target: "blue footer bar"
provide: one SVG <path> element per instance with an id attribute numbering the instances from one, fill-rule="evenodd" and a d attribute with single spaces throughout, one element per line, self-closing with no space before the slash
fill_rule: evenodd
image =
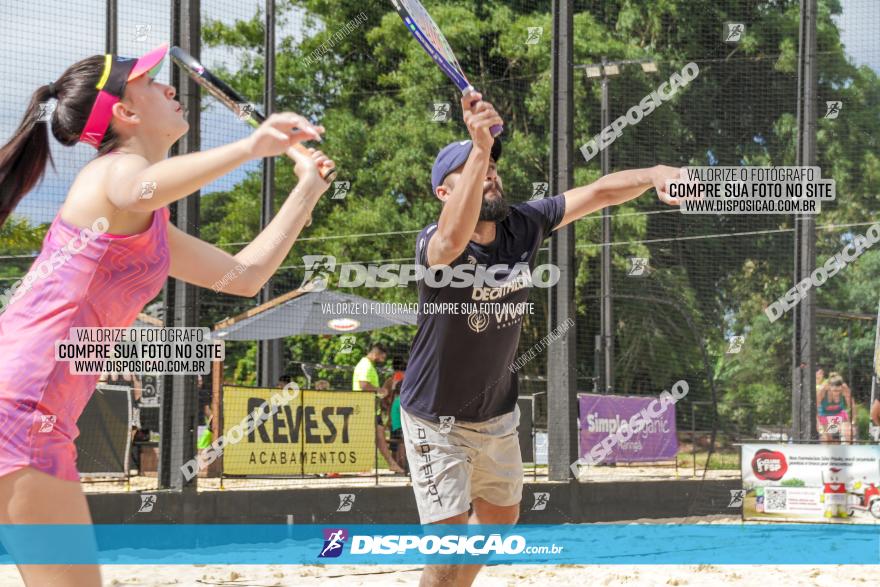
<path id="1" fill-rule="evenodd" d="M 502 526 L 482 525 L 203 525 L 139 524 L 82 526 L 62 525 L 0 525 L 0 564 L 468 564 L 812 564 L 880 564 L 880 526 L 823 524 L 725 525 L 721 524 L 693 525 L 682 524 L 536 525 Z"/>

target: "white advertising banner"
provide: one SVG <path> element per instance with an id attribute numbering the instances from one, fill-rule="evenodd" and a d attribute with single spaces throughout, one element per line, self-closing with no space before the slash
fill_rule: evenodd
<path id="1" fill-rule="evenodd" d="M 880 523 L 880 445 L 838 445 L 764 444 L 742 445 L 742 477 L 744 490 L 743 519 L 762 520 L 867 523 Z"/>

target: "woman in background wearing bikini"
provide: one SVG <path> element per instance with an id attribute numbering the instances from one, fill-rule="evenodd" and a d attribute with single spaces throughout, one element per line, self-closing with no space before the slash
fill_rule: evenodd
<path id="1" fill-rule="evenodd" d="M 817 385 L 817 429 L 820 435 L 821 442 L 826 443 L 833 442 L 833 435 L 838 432 L 842 442 L 851 443 L 853 439 L 853 429 L 852 424 L 855 418 L 854 406 L 850 389 L 838 373 L 832 371 L 827 379 L 821 385 Z"/>

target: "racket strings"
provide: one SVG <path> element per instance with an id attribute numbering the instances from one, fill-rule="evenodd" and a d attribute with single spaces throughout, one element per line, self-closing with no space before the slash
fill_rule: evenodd
<path id="1" fill-rule="evenodd" d="M 427 40 L 434 48 L 449 64 L 453 68 L 464 78 L 464 73 L 450 45 L 433 19 L 420 2 L 413 0 L 399 0 L 400 4 L 406 9 L 412 19 L 418 26 Z"/>

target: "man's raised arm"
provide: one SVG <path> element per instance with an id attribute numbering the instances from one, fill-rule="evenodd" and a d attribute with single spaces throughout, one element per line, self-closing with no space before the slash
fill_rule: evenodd
<path id="1" fill-rule="evenodd" d="M 492 126 L 502 124 L 501 118 L 490 103 L 482 101 L 480 93 L 471 93 L 461 99 L 465 122 L 472 138 L 473 146 L 460 176 L 450 192 L 445 185 L 438 187 L 438 195 L 445 201 L 436 232 L 429 242 L 427 250 L 428 266 L 447 265 L 456 259 L 466 247 L 474 232 L 478 221 L 483 199 L 483 188 L 490 162 L 491 151 L 494 140 L 490 130 Z"/>

